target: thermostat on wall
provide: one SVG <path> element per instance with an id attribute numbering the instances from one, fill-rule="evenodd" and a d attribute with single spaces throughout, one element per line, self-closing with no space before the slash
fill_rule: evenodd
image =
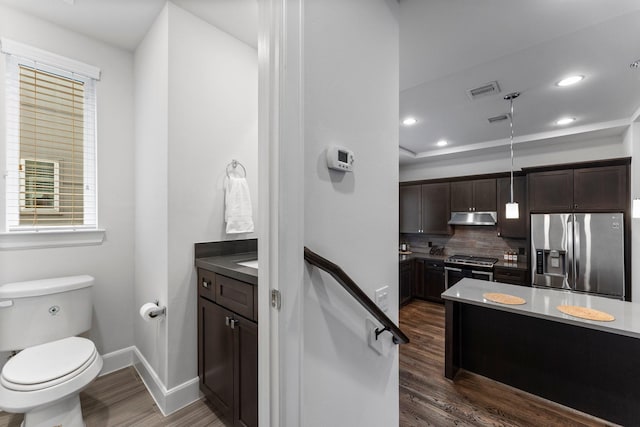
<path id="1" fill-rule="evenodd" d="M 327 162 L 328 168 L 337 170 L 345 172 L 351 172 L 353 167 L 354 159 L 354 152 L 345 148 L 333 145 L 327 148 Z"/>

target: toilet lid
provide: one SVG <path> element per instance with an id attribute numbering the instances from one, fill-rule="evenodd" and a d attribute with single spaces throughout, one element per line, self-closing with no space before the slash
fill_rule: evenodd
<path id="1" fill-rule="evenodd" d="M 85 369 L 96 357 L 97 353 L 94 343 L 87 339 L 79 337 L 71 337 L 32 347 L 26 348 L 8 361 L 3 368 L 1 377 L 2 383 L 5 387 L 16 390 L 25 391 L 46 388 L 67 380 Z"/>

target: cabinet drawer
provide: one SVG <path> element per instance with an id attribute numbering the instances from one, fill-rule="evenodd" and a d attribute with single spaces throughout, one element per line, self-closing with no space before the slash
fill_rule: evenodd
<path id="1" fill-rule="evenodd" d="M 214 289 L 215 279 L 216 274 L 210 271 L 198 268 L 198 279 L 197 283 L 198 289 L 198 295 L 205 298 L 215 302 L 215 293 Z"/>
<path id="2" fill-rule="evenodd" d="M 527 273 L 525 270 L 521 270 L 505 268 L 499 268 L 495 267 L 494 270 L 494 280 L 498 282 L 521 285 L 527 285 L 526 276 L 527 278 Z"/>
<path id="3" fill-rule="evenodd" d="M 257 288 L 253 285 L 230 278 L 222 275 L 216 274 L 215 283 L 215 301 L 222 306 L 247 318 L 252 320 L 256 320 L 255 299 L 254 291 Z"/>

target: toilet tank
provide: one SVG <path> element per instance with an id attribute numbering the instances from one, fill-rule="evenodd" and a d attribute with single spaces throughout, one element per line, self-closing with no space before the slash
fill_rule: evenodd
<path id="1" fill-rule="evenodd" d="M 88 275 L 81 275 L 40 280 L 10 283 L 0 286 L 0 351 L 20 350 L 32 346 L 68 337 L 77 335 L 90 329 L 92 317 L 92 299 L 91 288 L 95 279 Z"/>

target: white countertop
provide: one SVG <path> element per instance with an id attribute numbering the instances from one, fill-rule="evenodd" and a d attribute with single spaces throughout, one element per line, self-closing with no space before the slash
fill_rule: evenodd
<path id="1" fill-rule="evenodd" d="M 636 338 L 640 338 L 640 304 L 596 296 L 553 289 L 545 289 L 528 287 L 464 278 L 442 294 L 443 299 L 465 303 L 564 323 Z M 586 307 L 605 312 L 614 316 L 615 320 L 608 322 L 592 321 L 569 316 L 556 309 L 560 305 L 572 305 Z M 507 294 L 523 298 L 527 302 L 522 305 L 507 305 L 493 302 L 483 298 L 483 293 L 494 292 Z"/>

